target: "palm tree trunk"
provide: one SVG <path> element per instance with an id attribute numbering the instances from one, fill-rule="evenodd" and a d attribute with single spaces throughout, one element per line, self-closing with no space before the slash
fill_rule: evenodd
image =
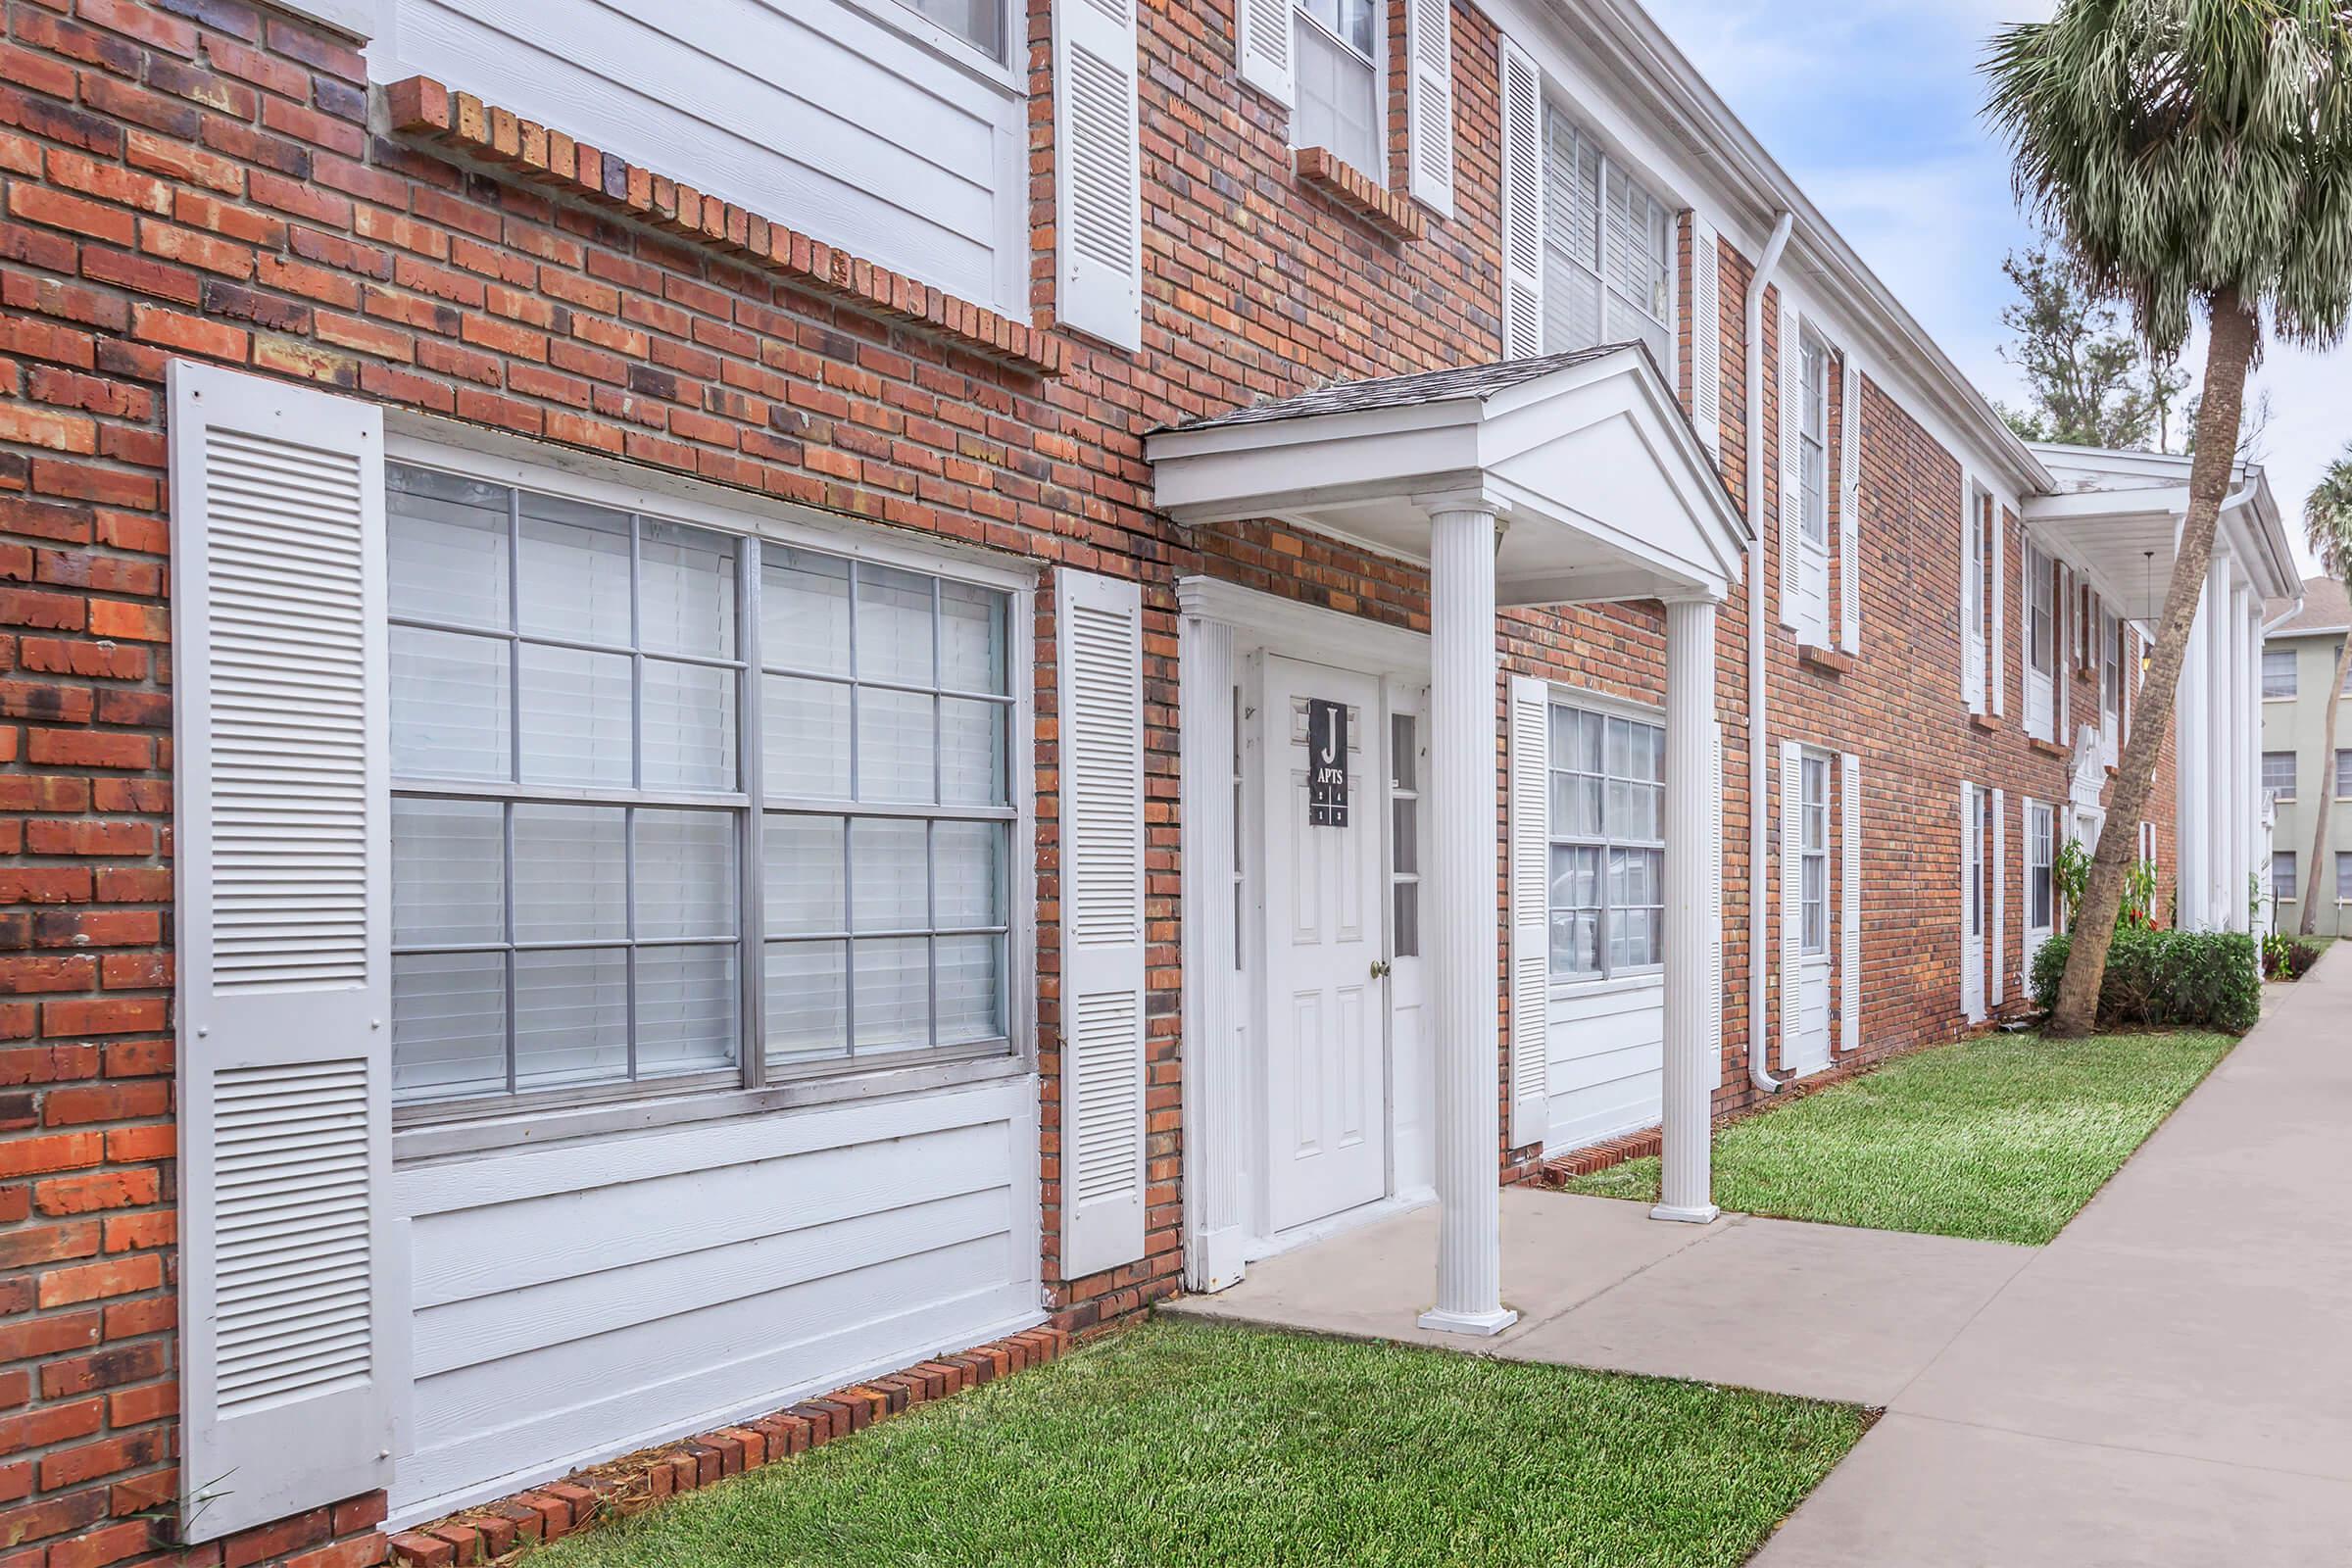
<path id="1" fill-rule="evenodd" d="M 2156 640 L 2085 888 L 2048 1033 L 2059 1039 L 2090 1034 L 2137 832 L 2175 711 L 2180 674 L 2210 564 L 2219 515 L 2232 477 L 2247 376 L 2259 340 L 2259 321 L 2232 290 L 2212 299 L 2209 344 L 2190 477 L 2190 496 Z"/>
<path id="2" fill-rule="evenodd" d="M 2315 804 L 2315 824 L 2309 875 L 2301 915 L 2300 933 L 2305 936 L 2315 935 L 2323 890 L 2323 868 L 2326 863 L 2329 825 L 2334 806 L 2338 717 L 2348 673 L 2352 673 L 2352 635 L 2348 635 L 2341 649 L 2332 683 L 2328 690 L 2319 788 Z"/>

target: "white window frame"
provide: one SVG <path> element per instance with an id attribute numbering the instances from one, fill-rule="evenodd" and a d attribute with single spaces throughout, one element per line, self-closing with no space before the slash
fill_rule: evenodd
<path id="1" fill-rule="evenodd" d="M 2333 789 L 2334 799 L 2339 802 L 2352 800 L 2352 749 L 2339 748 L 2334 757 Z"/>
<path id="2" fill-rule="evenodd" d="M 1659 367 L 1669 386 L 1679 385 L 1680 320 L 1684 304 L 1679 260 L 1679 204 L 1651 181 L 1629 169 L 1590 120 L 1573 112 L 1552 92 L 1544 92 L 1539 132 L 1546 214 L 1542 247 L 1545 264 L 1544 286 L 1547 319 L 1553 279 L 1547 266 L 1552 253 L 1549 192 L 1553 152 L 1550 124 L 1555 116 L 1598 156 L 1593 256 L 1588 259 L 1567 257 L 1572 264 L 1593 273 L 1598 336 L 1594 344 L 1542 343 L 1543 353 L 1567 352 L 1614 341 L 1608 322 L 1611 297 L 1623 298 L 1612 285 L 1607 266 L 1607 238 L 1612 186 L 1621 180 L 1663 211 L 1667 218 L 1663 278 L 1666 286 L 1665 314 L 1661 318 L 1638 303 L 1626 301 L 1626 307 L 1651 321 L 1660 331 L 1666 348 Z"/>
<path id="3" fill-rule="evenodd" d="M 387 420 L 385 460 L 728 534 L 746 551 L 739 571 L 757 583 L 757 545 L 770 542 L 1005 592 L 1011 711 L 1007 751 L 1010 839 L 1006 866 L 1005 1042 L 840 1058 L 772 1073 L 766 1068 L 759 827 L 771 805 L 746 790 L 696 797 L 698 804 L 742 811 L 755 829 L 737 866 L 744 902 L 737 933 L 747 956 L 738 965 L 746 989 L 736 1068 L 695 1077 L 426 1101 L 395 1106 L 396 1155 L 408 1158 L 510 1146 L 514 1139 L 495 1118 L 529 1111 L 537 1137 L 572 1136 L 882 1095 L 1025 1073 L 1034 1069 L 1035 988 L 1020 977 L 1034 973 L 1037 948 L 1034 793 L 1027 776 L 1034 746 L 1034 693 L 1018 652 L 1034 638 L 1037 572 L 976 549 L 907 546 L 867 525 L 615 462 L 567 458 L 564 467 L 516 452 L 523 444 L 481 432 L 478 447 L 392 426 L 421 422 L 394 413 Z M 746 777 L 757 781 L 758 729 L 738 721 L 737 746 Z M 891 808 L 855 801 L 828 803 L 826 809 L 845 816 L 891 816 Z M 739 682 L 739 713 L 760 700 L 756 672 Z M 754 592 L 743 624 L 747 631 L 759 612 Z M 479 794 L 476 785 L 452 785 L 449 794 Z M 405 777 L 395 783 L 395 794 L 417 789 Z M 745 643 L 746 668 L 758 649 Z"/>
<path id="4" fill-rule="evenodd" d="M 2279 902 L 2298 902 L 2297 869 L 2297 853 L 2292 850 L 2275 850 L 2272 857 L 2270 893 Z"/>
<path id="5" fill-rule="evenodd" d="M 2037 801 L 2028 807 L 2024 828 L 2026 867 L 2026 927 L 2029 933 L 2047 935 L 2057 927 L 2058 900 L 2054 874 L 2055 858 L 2058 848 L 2055 806 Z"/>
<path id="6" fill-rule="evenodd" d="M 2274 802 L 2290 803 L 2297 799 L 2297 783 L 2296 779 L 2298 756 L 2294 751 L 2265 751 L 2261 757 L 2263 788 Z M 2273 762 L 2282 759 L 2285 764 L 2285 780 L 2283 787 L 2273 781 Z"/>
<path id="7" fill-rule="evenodd" d="M 1383 188 L 1390 186 L 1389 153 L 1393 135 L 1388 88 L 1389 61 L 1392 45 L 1389 35 L 1390 7 L 1382 0 L 1371 4 L 1374 49 L 1369 55 L 1310 12 L 1307 0 L 1290 0 L 1294 99 L 1289 121 L 1291 143 L 1296 148 L 1329 143 L 1308 141 L 1300 135 L 1304 90 L 1298 29 L 1309 26 L 1365 65 L 1372 84 L 1374 158 L 1362 166 L 1344 149 L 1329 147 L 1333 154 Z"/>
<path id="8" fill-rule="evenodd" d="M 1026 20 L 1026 7 L 1016 13 L 1009 0 L 997 0 L 1004 39 L 1004 56 L 995 56 L 948 26 L 922 14 L 905 0 L 839 0 L 887 26 L 975 74 L 1001 83 L 1026 97 L 1027 88 L 1027 39 L 1015 31 Z"/>
<path id="9" fill-rule="evenodd" d="M 1801 956 L 1807 959 L 1827 959 L 1831 952 L 1831 915 L 1830 830 L 1832 759 L 1830 754 L 1806 749 L 1800 757 L 1800 920 Z"/>
<path id="10" fill-rule="evenodd" d="M 2352 851 L 2339 850 L 2335 853 L 2336 900 L 2339 905 L 2352 903 Z"/>
<path id="11" fill-rule="evenodd" d="M 1972 476 L 1966 480 L 1966 525 L 1969 547 L 1967 567 L 1963 580 L 1964 659 L 1970 662 L 1963 675 L 1964 688 L 1973 682 L 1973 690 L 1966 691 L 1971 712 L 1989 716 L 1998 710 L 1996 644 L 1997 640 L 1997 516 L 1990 491 Z"/>
<path id="12" fill-rule="evenodd" d="M 1545 775 L 1546 843 L 1545 848 L 1546 930 L 1550 925 L 1551 849 L 1570 846 L 1597 848 L 1602 856 L 1599 875 L 1602 922 L 1599 937 L 1600 969 L 1596 974 L 1547 970 L 1548 985 L 1553 996 L 1571 996 L 1634 985 L 1662 985 L 1664 933 L 1661 927 L 1661 962 L 1615 969 L 1610 962 L 1607 938 L 1608 887 L 1607 852 L 1611 848 L 1664 851 L 1665 840 L 1643 841 L 1568 833 L 1552 817 L 1552 776 L 1564 771 L 1556 755 L 1547 756 Z M 1545 716 L 1547 743 L 1552 715 L 1561 708 L 1597 714 L 1604 722 L 1602 803 L 1605 829 L 1607 784 L 1605 723 L 1611 717 L 1664 731 L 1665 715 L 1661 709 L 1580 689 L 1553 685 L 1546 690 Z M 1665 825 L 1661 799 L 1660 834 Z"/>
<path id="13" fill-rule="evenodd" d="M 2028 641 L 2026 663 L 2030 674 L 2053 680 L 2059 667 L 2056 574 L 2056 560 L 2038 545 L 2029 540 L 2026 554 Z"/>
<path id="14" fill-rule="evenodd" d="M 1390 888 L 1390 959 L 1421 957 L 1423 942 L 1422 871 L 1419 847 L 1425 766 L 1421 756 L 1425 716 L 1413 710 L 1389 712 L 1389 847 L 1387 858 Z M 1404 912 L 1408 901 L 1413 911 L 1409 921 Z"/>
<path id="15" fill-rule="evenodd" d="M 1829 343 L 1808 327 L 1801 334 L 1799 374 L 1801 390 L 1799 428 L 1800 518 L 1801 543 L 1809 550 L 1827 553 L 1830 536 L 1830 502 L 1832 478 L 1828 464 L 1830 364 L 1833 356 Z"/>
<path id="16" fill-rule="evenodd" d="M 2299 695 L 2299 653 L 2293 646 L 2264 649 L 2261 675 L 2261 694 L 2264 701 L 2293 702 Z M 2273 682 L 2276 662 L 2282 662 L 2283 675 L 2282 690 Z"/>

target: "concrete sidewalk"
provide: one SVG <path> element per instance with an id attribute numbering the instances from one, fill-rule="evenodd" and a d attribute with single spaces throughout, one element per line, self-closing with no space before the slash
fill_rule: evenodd
<path id="1" fill-rule="evenodd" d="M 2096 1568 L 2150 1564 L 2352 1564 L 2352 1230 L 2343 1210 L 2343 1184 L 2352 1171 L 2352 956 L 2334 951 L 2307 979 L 2280 992 L 2261 1023 L 2051 1246 L 2034 1255 L 1889 1402 L 1889 1413 L 1756 1558 L 1759 1568 L 1839 1565 Z"/>

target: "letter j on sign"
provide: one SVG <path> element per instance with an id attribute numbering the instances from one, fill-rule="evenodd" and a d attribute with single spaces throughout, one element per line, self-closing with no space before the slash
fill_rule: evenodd
<path id="1" fill-rule="evenodd" d="M 1310 753 L 1309 795 L 1309 826 L 1347 827 L 1348 823 L 1348 707 L 1343 703 L 1310 698 L 1308 702 L 1308 738 Z"/>

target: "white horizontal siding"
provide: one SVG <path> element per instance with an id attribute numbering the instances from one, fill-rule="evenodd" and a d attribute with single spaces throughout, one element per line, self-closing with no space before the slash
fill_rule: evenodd
<path id="1" fill-rule="evenodd" d="M 390 23 L 369 52 L 371 74 L 384 81 L 421 74 L 959 297 L 1027 318 L 1026 100 L 1005 78 L 928 47 L 849 0 L 704 0 L 651 7 L 580 0 L 386 0 Z"/>
<path id="2" fill-rule="evenodd" d="M 394 1200 L 410 1239 L 416 1308 L 414 1407 L 391 1500 L 396 1520 L 421 1518 L 537 1482 L 573 1467 L 990 1338 L 1039 1318 L 1033 1079 L 982 1087 L 592 1139 L 405 1167 L 394 1174 Z"/>
<path id="3" fill-rule="evenodd" d="M 1549 1003 L 1549 1152 L 1564 1152 L 1659 1124 L 1663 1045 L 1663 984 L 1655 977 L 1634 984 L 1554 994 Z"/>

